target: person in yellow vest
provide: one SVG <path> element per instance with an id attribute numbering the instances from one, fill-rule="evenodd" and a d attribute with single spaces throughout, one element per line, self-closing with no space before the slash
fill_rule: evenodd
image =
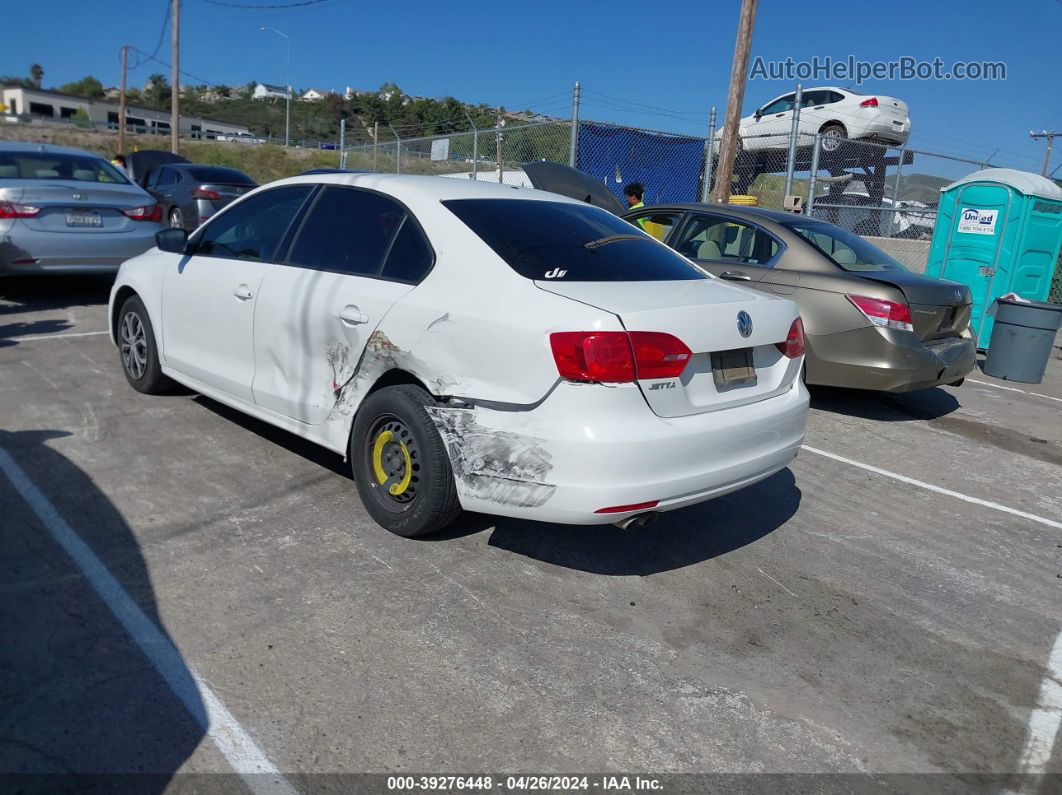
<path id="1" fill-rule="evenodd" d="M 644 192 L 644 188 L 642 184 L 638 182 L 631 182 L 625 186 L 624 191 L 629 210 L 636 210 L 644 207 L 643 198 Z M 635 221 L 644 231 L 646 228 L 647 218 L 640 218 Z"/>

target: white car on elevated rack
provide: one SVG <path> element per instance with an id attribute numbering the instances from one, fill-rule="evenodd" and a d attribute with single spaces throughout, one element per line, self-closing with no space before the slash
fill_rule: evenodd
<path id="1" fill-rule="evenodd" d="M 878 94 L 864 94 L 838 87 L 804 88 L 801 98 L 798 130 L 801 135 L 800 142 L 810 144 L 816 132 L 822 135 L 822 150 L 828 152 L 837 151 L 845 139 L 873 141 L 894 146 L 903 145 L 909 138 L 911 127 L 907 104 L 898 99 Z M 791 91 L 769 101 L 738 121 L 741 147 L 744 151 L 783 150 L 788 148 L 796 102 L 796 91 Z M 716 152 L 723 133 L 720 129 L 715 135 Z"/>
<path id="2" fill-rule="evenodd" d="M 127 380 L 139 392 L 156 393 L 174 381 L 349 457 L 361 497 L 373 519 L 396 534 L 414 536 L 439 530 L 464 509 L 508 516 L 577 524 L 641 522 L 648 515 L 697 503 L 764 479 L 789 464 L 802 442 L 809 398 L 801 380 L 803 333 L 794 303 L 716 280 L 646 234 L 602 209 L 542 191 L 430 177 L 363 174 L 316 174 L 272 182 L 235 201 L 190 236 L 177 228 L 158 233 L 159 247 L 123 264 L 110 297 L 111 330 Z"/>

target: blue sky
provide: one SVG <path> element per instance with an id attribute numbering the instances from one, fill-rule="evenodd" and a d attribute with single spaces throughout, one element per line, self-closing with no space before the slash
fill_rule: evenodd
<path id="1" fill-rule="evenodd" d="M 219 4 L 270 5 L 294 0 L 182 0 L 182 68 L 205 82 L 239 84 L 252 80 L 284 83 L 284 40 L 258 29 L 269 24 L 291 35 L 295 86 L 340 89 L 347 85 L 366 90 L 392 80 L 408 93 L 429 96 L 453 95 L 463 100 L 567 116 L 573 80 L 585 86 L 583 116 L 679 132 L 703 132 L 709 106 L 724 105 L 740 0 L 718 0 L 665 4 L 621 0 L 524 3 L 332 0 L 288 10 L 243 9 Z M 760 0 L 752 53 L 770 59 L 825 57 L 888 60 L 907 55 L 922 59 L 1006 61 L 1006 81 L 888 81 L 868 83 L 860 90 L 898 96 L 910 105 L 914 146 L 982 159 L 998 148 L 997 163 L 1039 172 L 1045 144 L 1029 139 L 1029 130 L 1062 127 L 1061 66 L 1057 54 L 1062 23 L 1062 0 L 965 0 L 961 2 L 898 0 L 886 4 L 863 2 Z M 118 84 L 118 48 L 127 42 L 151 53 L 156 47 L 169 0 L 111 0 L 107 3 L 48 0 L 36 3 L 9 3 L 2 14 L 6 40 L 0 52 L 0 74 L 25 74 L 31 62 L 42 63 L 49 87 L 95 73 L 106 85 Z M 747 85 L 745 111 L 792 87 L 789 83 L 754 80 Z M 131 82 L 140 85 L 151 71 L 169 71 L 150 62 L 133 72 Z M 158 55 L 169 60 L 168 33 Z M 1051 165 L 1062 164 L 1062 140 Z"/>

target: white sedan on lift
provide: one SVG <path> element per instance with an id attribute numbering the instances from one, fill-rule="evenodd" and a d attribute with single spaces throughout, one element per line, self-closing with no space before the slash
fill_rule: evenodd
<path id="1" fill-rule="evenodd" d="M 158 248 L 123 264 L 110 297 L 111 330 L 127 380 L 138 392 L 157 393 L 173 381 L 349 457 L 362 500 L 375 521 L 398 535 L 415 536 L 440 530 L 463 509 L 514 517 L 578 524 L 628 523 L 740 489 L 786 467 L 802 443 L 809 396 L 802 383 L 803 332 L 794 303 L 717 280 L 652 238 L 601 208 L 535 190 L 431 177 L 361 174 L 317 174 L 273 182 L 234 202 L 191 235 L 177 228 L 158 233 Z"/>
<path id="2" fill-rule="evenodd" d="M 901 147 L 909 138 L 911 127 L 907 104 L 898 99 L 878 94 L 864 94 L 838 87 L 819 87 L 802 90 L 799 118 L 800 144 L 810 144 L 816 132 L 822 134 L 821 147 L 824 152 L 837 152 L 845 139 L 870 141 Z M 784 150 L 788 148 L 796 102 L 796 92 L 792 91 L 775 98 L 756 109 L 753 114 L 741 118 L 738 126 L 743 151 Z M 715 148 L 717 152 L 722 135 L 721 129 L 715 133 Z"/>

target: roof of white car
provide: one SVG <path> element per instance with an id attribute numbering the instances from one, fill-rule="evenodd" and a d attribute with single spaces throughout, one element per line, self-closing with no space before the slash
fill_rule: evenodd
<path id="1" fill-rule="evenodd" d="M 1041 197 L 1058 201 L 1062 200 L 1062 189 L 1053 181 L 1038 174 L 1007 168 L 990 168 L 974 172 L 940 189 L 943 192 L 962 185 L 974 182 L 999 182 L 1012 186 L 1024 195 Z"/>
<path id="2" fill-rule="evenodd" d="M 398 196 L 438 201 L 469 198 L 522 199 L 571 203 L 581 203 L 560 194 L 524 187 L 485 182 L 477 180 L 432 176 L 363 173 L 301 175 L 279 181 L 271 185 L 306 183 L 348 185 L 371 189 Z"/>

